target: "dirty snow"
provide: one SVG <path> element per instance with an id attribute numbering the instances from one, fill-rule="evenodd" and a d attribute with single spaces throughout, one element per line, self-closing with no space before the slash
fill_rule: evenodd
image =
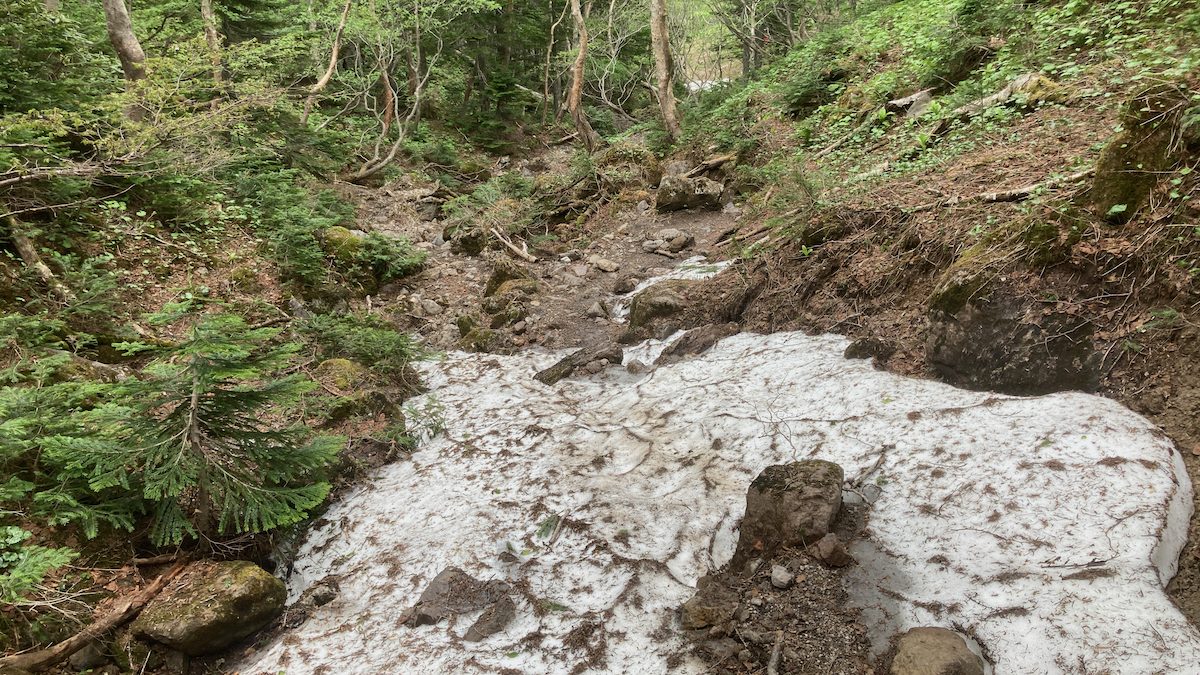
<path id="1" fill-rule="evenodd" d="M 240 666 L 241 673 L 452 673 L 517 672 L 700 673 L 703 665 L 687 656 L 675 615 L 700 576 L 730 560 L 748 483 L 765 466 L 814 456 L 839 462 L 855 490 L 873 500 L 867 535 L 850 548 L 860 561 L 849 586 L 878 647 L 893 632 L 920 625 L 950 626 L 975 637 L 1000 673 L 1197 673 L 1200 637 L 1162 592 L 1184 539 L 1191 489 L 1177 451 L 1150 423 L 1109 400 L 1080 394 L 1019 398 L 957 390 L 939 383 L 902 378 L 841 357 L 845 339 L 783 333 L 728 337 L 705 355 L 636 376 L 614 368 L 595 378 L 542 386 L 531 375 L 559 359 L 559 352 L 504 356 L 455 354 L 424 367 L 433 396 L 444 409 L 446 432 L 329 510 L 304 542 L 289 581 L 290 599 L 329 574 L 340 579 L 341 596 Z M 514 585 L 519 616 L 506 630 L 477 644 L 459 640 L 475 617 L 414 629 L 399 626 L 400 616 L 438 572 L 453 564 L 481 579 L 502 578 Z"/>

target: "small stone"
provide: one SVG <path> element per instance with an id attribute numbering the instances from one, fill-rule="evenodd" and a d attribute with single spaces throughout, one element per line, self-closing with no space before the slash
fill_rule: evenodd
<path id="1" fill-rule="evenodd" d="M 586 264 L 574 264 L 569 266 L 568 271 L 575 276 L 582 278 L 586 278 L 591 272 L 591 267 Z"/>
<path id="2" fill-rule="evenodd" d="M 585 372 L 594 375 L 604 371 L 607 366 L 607 362 L 600 360 L 596 360 L 586 363 L 583 368 Z"/>
<path id="3" fill-rule="evenodd" d="M 614 293 L 622 295 L 627 294 L 635 290 L 641 280 L 635 276 L 625 276 L 618 280 L 613 289 Z"/>
<path id="4" fill-rule="evenodd" d="M 818 558 L 831 567 L 843 567 L 855 562 L 854 558 L 849 554 L 845 547 L 836 534 L 830 533 L 820 539 L 816 545 L 816 552 Z"/>
<path id="5" fill-rule="evenodd" d="M 740 636 L 745 640 L 755 644 L 761 644 L 766 641 L 762 635 L 755 631 L 747 629 L 740 629 L 738 632 Z"/>
<path id="6" fill-rule="evenodd" d="M 650 210 L 650 204 L 646 200 L 642 200 L 638 202 L 637 207 L 636 207 L 639 213 L 645 213 Z"/>
<path id="7" fill-rule="evenodd" d="M 764 601 L 761 597 L 755 596 L 750 599 L 750 604 L 756 607 L 760 607 L 764 605 Z"/>
<path id="8" fill-rule="evenodd" d="M 434 316 L 441 314 L 443 310 L 442 306 L 434 300 L 429 299 L 421 300 L 421 306 L 427 315 Z"/>
<path id="9" fill-rule="evenodd" d="M 775 588 L 783 590 L 791 587 L 794 580 L 794 576 L 785 566 L 776 564 L 772 566 L 771 577 L 771 583 Z"/>
<path id="10" fill-rule="evenodd" d="M 637 359 L 632 359 L 626 366 L 626 371 L 632 374 L 643 374 L 649 370 L 649 366 L 642 361 Z"/>
<path id="11" fill-rule="evenodd" d="M 597 257 L 589 258 L 589 263 L 603 272 L 608 273 L 616 273 L 620 268 L 619 264 L 609 259 Z"/>
<path id="12" fill-rule="evenodd" d="M 516 610 L 515 605 L 510 597 L 506 595 L 499 598 L 496 603 L 486 609 L 483 613 L 468 630 L 464 637 L 466 642 L 478 642 L 501 631 L 515 618 Z"/>
<path id="13" fill-rule="evenodd" d="M 522 334 L 526 331 L 527 327 L 527 322 L 523 320 L 519 321 L 512 326 L 512 332 L 515 334 Z"/>
<path id="14" fill-rule="evenodd" d="M 666 242 L 662 240 L 652 240 L 643 241 L 642 245 L 642 249 L 647 252 L 653 252 L 662 249 L 666 247 Z"/>
<path id="15" fill-rule="evenodd" d="M 589 318 L 605 318 L 608 314 L 601 302 L 597 301 L 590 306 L 586 313 Z"/>
<path id="16" fill-rule="evenodd" d="M 753 653 L 748 649 L 743 649 L 738 655 L 740 660 L 744 663 L 753 663 Z"/>

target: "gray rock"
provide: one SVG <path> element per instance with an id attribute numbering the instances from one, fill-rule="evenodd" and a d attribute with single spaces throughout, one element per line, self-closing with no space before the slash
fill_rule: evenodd
<path id="1" fill-rule="evenodd" d="M 656 209 L 661 212 L 666 212 L 687 209 L 720 209 L 724 185 L 707 178 L 687 178 L 676 175 L 663 177 L 656 198 Z"/>
<path id="2" fill-rule="evenodd" d="M 944 288 L 937 297 L 937 305 L 931 314 L 926 343 L 926 356 L 933 369 L 947 382 L 964 388 L 1020 395 L 1038 395 L 1067 390 L 1095 391 L 1099 378 L 1099 357 L 1093 346 L 1094 325 L 1085 318 L 1061 312 L 1042 315 L 1040 309 L 1009 298 L 990 299 L 981 297 L 955 302 L 950 289 Z"/>
<path id="3" fill-rule="evenodd" d="M 468 630 L 464 637 L 466 642 L 478 642 L 501 631 L 515 618 L 516 612 L 515 604 L 507 594 L 497 600 L 494 604 L 487 608 Z"/>
<path id="4" fill-rule="evenodd" d="M 636 276 L 629 275 L 623 277 L 617 281 L 613 288 L 614 293 L 622 295 L 632 292 L 642 280 Z"/>
<path id="5" fill-rule="evenodd" d="M 705 576 L 698 581 L 697 593 L 682 606 L 681 613 L 682 628 L 690 630 L 703 628 L 726 622 L 732 617 L 739 604 L 739 594 L 711 576 Z"/>
<path id="6" fill-rule="evenodd" d="M 588 349 L 580 349 L 565 357 L 550 367 L 539 372 L 533 377 L 538 381 L 548 385 L 552 385 L 573 373 L 576 369 L 595 361 L 601 361 L 620 366 L 623 360 L 623 349 L 614 345 Z"/>
<path id="7" fill-rule="evenodd" d="M 842 484 L 845 476 L 839 465 L 822 460 L 805 460 L 788 464 L 768 466 L 750 485 L 747 494 L 745 515 L 740 526 L 739 539 L 733 561 L 736 567 L 753 558 L 771 554 L 783 547 L 798 546 L 817 542 L 829 532 L 841 506 Z"/>
<path id="8" fill-rule="evenodd" d="M 98 668 L 105 665 L 108 661 L 101 642 L 93 641 L 88 643 L 81 649 L 70 656 L 68 661 L 72 668 L 76 670 L 86 670 Z"/>
<path id="9" fill-rule="evenodd" d="M 499 258 L 494 264 L 492 273 L 485 286 L 484 296 L 490 296 L 496 293 L 506 282 L 522 280 L 531 280 L 534 276 L 525 268 L 509 258 Z"/>
<path id="10" fill-rule="evenodd" d="M 685 307 L 684 292 L 697 282 L 682 280 L 670 280 L 654 284 L 636 295 L 631 301 L 629 316 L 629 325 L 631 330 L 637 330 L 646 326 L 654 319 L 670 316 L 679 312 Z"/>
<path id="11" fill-rule="evenodd" d="M 421 301 L 421 306 L 426 315 L 433 316 L 439 315 L 444 311 L 441 305 L 435 301 L 430 299 L 425 299 Z"/>
<path id="12" fill-rule="evenodd" d="M 597 301 L 590 306 L 585 314 L 590 318 L 604 318 L 608 316 L 608 313 L 601 302 Z"/>
<path id="13" fill-rule="evenodd" d="M 692 168 L 692 164 L 684 160 L 671 160 L 666 163 L 663 168 L 663 173 L 664 177 L 669 176 L 681 176 L 689 172 Z"/>
<path id="14" fill-rule="evenodd" d="M 677 339 L 664 349 L 656 360 L 654 365 L 661 365 L 676 362 L 687 356 L 702 354 L 710 349 L 723 338 L 736 334 L 740 328 L 734 322 L 725 324 L 708 324 L 688 331 Z"/>
<path id="15" fill-rule="evenodd" d="M 691 246 L 694 242 L 694 237 L 689 233 L 673 228 L 668 228 L 662 230 L 655 234 L 654 239 L 665 243 L 658 248 L 663 248 L 671 252 L 679 252 Z"/>
<path id="16" fill-rule="evenodd" d="M 667 242 L 657 239 L 644 240 L 641 245 L 643 250 L 647 252 L 653 252 L 657 250 L 663 249 L 667 246 Z"/>
<path id="17" fill-rule="evenodd" d="M 971 651 L 962 637 L 953 631 L 941 628 L 922 627 L 909 630 L 897 642 L 895 655 L 889 671 L 891 675 L 984 675 L 984 664 L 982 659 Z"/>
<path id="18" fill-rule="evenodd" d="M 159 642 L 190 656 L 196 656 L 219 651 L 265 627 L 282 612 L 286 595 L 284 583 L 252 563 L 241 560 L 210 564 L 194 564 L 178 580 L 151 602 L 130 627 L 135 635 Z"/>
<path id="19" fill-rule="evenodd" d="M 785 589 L 790 588 L 794 580 L 794 576 L 785 566 L 776 564 L 772 566 L 771 575 L 771 585 L 778 589 Z"/>
<path id="20" fill-rule="evenodd" d="M 598 256 L 590 256 L 587 260 L 588 264 L 605 273 L 613 273 L 619 270 L 620 266 L 616 263 L 608 259 Z"/>
<path id="21" fill-rule="evenodd" d="M 448 566 L 433 579 L 422 593 L 416 605 L 407 611 L 404 623 L 411 627 L 436 624 L 444 619 L 491 606 L 507 596 L 509 586 L 502 581 L 494 580 L 485 582 L 475 579 L 459 568 Z"/>

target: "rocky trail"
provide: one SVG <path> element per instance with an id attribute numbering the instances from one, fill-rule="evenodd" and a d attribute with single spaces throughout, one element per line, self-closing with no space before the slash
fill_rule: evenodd
<path id="1" fill-rule="evenodd" d="M 1200 655 L 1200 635 L 1163 592 L 1185 540 L 1191 509 L 1191 485 L 1178 450 L 1153 425 L 1110 400 L 1076 393 L 1026 398 L 971 392 L 879 371 L 873 343 L 787 332 L 755 336 L 723 322 L 740 293 L 712 296 L 700 280 L 721 271 L 720 244 L 737 228 L 737 209 L 657 213 L 647 202 L 602 210 L 574 240 L 524 248 L 514 243 L 476 257 L 455 252 L 438 221 L 419 215 L 429 188 L 386 188 L 359 194 L 364 222 L 377 231 L 410 237 L 431 255 L 425 272 L 366 300 L 370 309 L 406 324 L 448 355 L 421 368 L 430 391 L 419 405 L 438 410 L 443 432 L 341 499 L 312 527 L 292 566 L 286 626 L 244 658 L 240 672 L 838 673 L 1003 672 L 1188 672 Z M 745 275 L 736 262 L 719 279 Z"/>

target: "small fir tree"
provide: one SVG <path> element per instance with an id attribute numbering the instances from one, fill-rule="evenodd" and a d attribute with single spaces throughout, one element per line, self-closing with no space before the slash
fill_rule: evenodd
<path id="1" fill-rule="evenodd" d="M 202 317 L 190 331 L 188 338 L 145 369 L 144 378 L 126 385 L 131 407 L 125 424 L 129 440 L 101 448 L 86 448 L 77 464 L 85 468 L 93 490 L 137 486 L 153 511 L 152 538 L 157 545 L 177 544 L 187 536 L 259 532 L 299 522 L 328 495 L 329 484 L 322 479 L 322 470 L 335 456 L 344 440 L 334 436 L 314 436 L 302 426 L 285 424 L 281 418 L 285 408 L 314 385 L 299 375 L 285 376 L 281 373 L 298 349 L 296 345 L 269 346 L 279 330 L 247 327 L 242 319 L 227 314 Z"/>

